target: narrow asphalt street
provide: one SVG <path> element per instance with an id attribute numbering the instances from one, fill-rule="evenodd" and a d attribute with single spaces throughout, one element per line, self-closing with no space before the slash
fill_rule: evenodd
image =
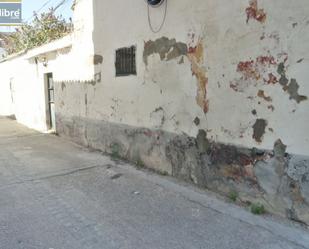
<path id="1" fill-rule="evenodd" d="M 128 164 L 114 161 L 98 152 L 92 152 L 56 136 L 37 133 L 26 128 L 9 119 L 0 118 L 0 249 L 112 249 L 116 248 L 131 249 L 196 249 L 294 249 L 309 248 L 309 232 L 297 225 L 268 216 L 255 216 L 244 209 L 218 199 L 213 195 L 169 178 L 138 170 Z"/>

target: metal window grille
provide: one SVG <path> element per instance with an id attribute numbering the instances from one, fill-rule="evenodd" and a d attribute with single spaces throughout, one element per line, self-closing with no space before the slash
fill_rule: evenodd
<path id="1" fill-rule="evenodd" d="M 115 64 L 116 70 L 116 76 L 121 76 L 136 75 L 136 47 L 134 46 L 126 48 L 121 48 L 117 50 L 116 51 L 116 60 Z"/>

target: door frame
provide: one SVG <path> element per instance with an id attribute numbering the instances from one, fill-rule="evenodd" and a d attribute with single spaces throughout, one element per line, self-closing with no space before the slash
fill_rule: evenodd
<path id="1" fill-rule="evenodd" d="M 46 113 L 46 123 L 47 129 L 52 131 L 54 132 L 56 131 L 55 110 L 54 108 L 52 111 L 52 103 L 53 105 L 53 109 L 55 106 L 54 102 L 55 98 L 55 90 L 54 81 L 52 88 L 49 87 L 49 80 L 52 79 L 53 79 L 53 73 L 51 72 L 49 72 L 44 74 L 45 95 Z M 51 91 L 52 89 L 53 95 L 51 100 L 51 98 Z"/>

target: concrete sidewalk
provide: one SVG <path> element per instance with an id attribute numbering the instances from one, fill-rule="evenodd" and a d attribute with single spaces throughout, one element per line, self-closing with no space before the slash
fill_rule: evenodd
<path id="1" fill-rule="evenodd" d="M 204 191 L 179 183 L 168 177 L 159 176 L 145 171 L 139 171 L 130 165 L 120 162 L 116 162 L 98 152 L 92 152 L 55 136 L 35 132 L 25 128 L 11 120 L 0 118 L 0 249 L 86 249 L 90 248 L 99 249 L 121 248 L 128 249 L 144 248 L 149 249 L 199 248 L 213 249 L 292 249 L 309 248 L 309 231 L 295 224 L 268 216 L 255 216 L 240 207 L 227 203 Z"/>

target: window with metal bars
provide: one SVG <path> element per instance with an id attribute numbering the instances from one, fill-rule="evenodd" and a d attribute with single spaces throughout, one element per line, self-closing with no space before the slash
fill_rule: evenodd
<path id="1" fill-rule="evenodd" d="M 136 75 L 136 46 L 130 46 L 132 47 L 122 48 L 116 50 L 116 60 L 115 64 L 116 70 L 116 76 L 121 76 Z"/>

